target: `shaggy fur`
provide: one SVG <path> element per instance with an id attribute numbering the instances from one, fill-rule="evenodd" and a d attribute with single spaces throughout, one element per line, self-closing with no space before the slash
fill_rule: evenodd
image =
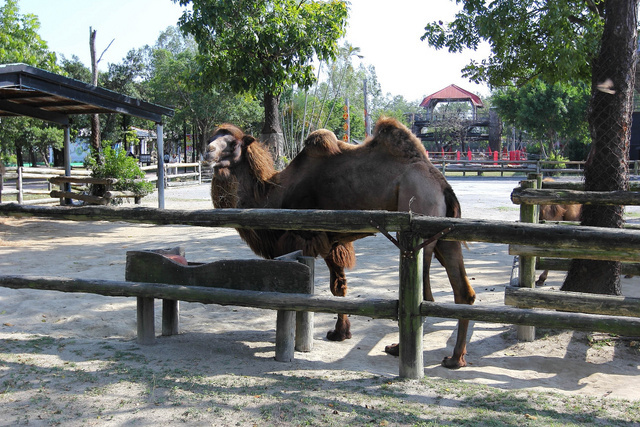
<path id="1" fill-rule="evenodd" d="M 215 207 L 228 208 L 264 208 L 409 211 L 426 215 L 460 217 L 460 206 L 454 192 L 440 172 L 432 166 L 421 143 L 409 130 L 394 119 L 385 118 L 378 121 L 372 137 L 357 147 L 340 141 L 329 130 L 319 130 L 309 135 L 302 150 L 282 172 L 275 172 L 272 157 L 264 146 L 232 125 L 223 125 L 215 133 L 209 144 L 206 160 L 213 164 L 214 174 L 210 193 Z M 260 256 L 272 258 L 301 248 L 305 255 L 323 257 L 330 271 L 330 289 L 335 296 L 346 296 L 347 282 L 343 269 L 355 266 L 355 254 L 351 243 L 365 234 L 259 230 L 238 230 L 243 240 Z M 455 303 L 474 303 L 475 294 L 468 281 L 464 267 L 460 243 L 442 240 L 433 243 L 424 249 L 424 299 L 433 300 L 429 282 L 429 267 L 433 253 L 446 268 L 454 293 Z M 465 367 L 466 339 L 468 321 L 459 321 L 458 336 L 453 357 L 444 359 L 443 365 L 452 368 Z M 330 340 L 343 340 L 351 337 L 349 320 L 346 315 L 340 314 L 334 331 L 330 331 L 327 336 Z"/>
<path id="2" fill-rule="evenodd" d="M 580 221 L 582 210 L 582 204 L 572 204 L 570 205 L 543 205 L 540 207 L 539 218 L 540 220 L 553 221 Z M 536 281 L 536 286 L 543 286 L 548 276 L 548 270 L 544 270 Z"/>

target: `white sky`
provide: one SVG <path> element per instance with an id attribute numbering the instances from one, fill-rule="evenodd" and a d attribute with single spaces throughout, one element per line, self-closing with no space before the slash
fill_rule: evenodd
<path id="1" fill-rule="evenodd" d="M 451 84 L 455 84 L 483 97 L 489 94 L 489 89 L 462 78 L 460 70 L 473 58 L 478 61 L 488 56 L 488 49 L 478 52 L 469 51 L 459 54 L 451 54 L 446 51 L 436 51 L 420 40 L 425 24 L 437 20 L 450 21 L 459 7 L 453 0 L 351 0 L 348 31 L 346 39 L 352 45 L 360 48 L 364 63 L 374 65 L 383 92 L 403 96 L 410 101 L 418 100 Z M 161 31 L 176 24 L 183 8 L 169 0 L 19 0 L 20 14 L 32 13 L 38 16 L 41 24 L 39 34 L 48 43 L 49 49 L 68 58 L 76 54 L 85 65 L 90 65 L 89 44 L 89 26 L 97 31 L 96 48 L 99 55 L 114 38 L 99 67 L 105 70 L 108 63 L 119 63 L 130 49 L 139 48 L 147 44 L 153 45 Z"/>

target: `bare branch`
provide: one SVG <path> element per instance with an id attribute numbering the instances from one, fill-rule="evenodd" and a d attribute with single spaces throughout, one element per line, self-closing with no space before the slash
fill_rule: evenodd
<path id="1" fill-rule="evenodd" d="M 98 63 L 100 62 L 102 58 L 105 53 L 115 40 L 115 37 L 103 51 L 100 56 L 96 62 Z"/>

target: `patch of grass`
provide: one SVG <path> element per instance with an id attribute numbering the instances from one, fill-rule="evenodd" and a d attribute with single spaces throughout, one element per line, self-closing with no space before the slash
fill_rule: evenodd
<path id="1" fill-rule="evenodd" d="M 0 386 L 0 399 L 7 424 L 18 424 L 38 420 L 50 424 L 64 424 L 73 419 L 78 425 L 91 424 L 101 421 L 116 421 L 118 414 L 151 414 L 157 407 L 166 412 L 168 419 L 179 423 L 254 426 L 286 425 L 301 426 L 495 426 L 516 425 L 528 426 L 595 425 L 630 426 L 640 424 L 640 402 L 519 390 L 507 390 L 459 381 L 432 379 L 406 380 L 354 371 L 297 375 L 285 370 L 257 375 L 211 374 L 207 364 L 195 364 L 188 369 L 175 369 L 171 363 L 162 363 L 161 356 L 145 355 L 134 346 L 99 343 L 100 359 L 92 351 L 78 352 L 71 341 L 34 337 L 27 340 L 5 340 L 0 358 L 3 376 Z M 37 352 L 58 349 L 73 357 L 73 363 L 63 359 L 55 366 L 39 366 Z M 34 353 L 24 358 L 25 347 Z"/>

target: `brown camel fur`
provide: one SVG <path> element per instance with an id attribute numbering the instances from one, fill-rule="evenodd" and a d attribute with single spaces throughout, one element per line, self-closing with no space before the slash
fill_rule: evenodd
<path id="1" fill-rule="evenodd" d="M 434 216 L 460 217 L 460 207 L 454 192 L 443 176 L 427 159 L 425 150 L 420 142 L 409 130 L 394 119 L 381 119 L 377 124 L 373 136 L 358 147 L 338 141 L 334 134 L 327 130 L 318 130 L 309 135 L 302 150 L 282 172 L 275 171 L 271 157 L 263 145 L 233 125 L 222 125 L 210 140 L 206 160 L 214 166 L 211 194 L 214 206 L 220 208 L 262 208 L 407 211 Z M 266 258 L 272 258 L 301 248 L 305 255 L 323 257 L 330 271 L 330 288 L 333 295 L 346 296 L 347 282 L 344 270 L 355 265 L 355 255 L 352 242 L 367 235 L 337 233 L 238 229 L 240 235 L 256 254 Z M 429 280 L 429 268 L 433 253 L 445 268 L 452 286 L 456 303 L 472 304 L 476 296 L 466 276 L 460 242 L 439 240 L 424 248 L 424 299 L 433 301 Z M 446 357 L 442 364 L 450 369 L 465 366 L 466 340 L 468 320 L 459 321 L 457 341 L 452 358 Z M 346 315 L 339 314 L 335 329 L 327 334 L 327 339 L 340 341 L 351 337 L 350 323 Z M 398 351 L 393 346 L 389 352 Z"/>
<path id="2" fill-rule="evenodd" d="M 569 204 L 565 205 L 557 204 L 551 205 L 541 205 L 539 211 L 539 220 L 544 221 L 580 221 L 582 212 L 582 204 Z M 548 276 L 549 270 L 544 270 L 534 284 L 538 287 L 543 286 Z M 544 181 L 550 182 L 555 181 L 551 178 L 545 178 Z"/>

